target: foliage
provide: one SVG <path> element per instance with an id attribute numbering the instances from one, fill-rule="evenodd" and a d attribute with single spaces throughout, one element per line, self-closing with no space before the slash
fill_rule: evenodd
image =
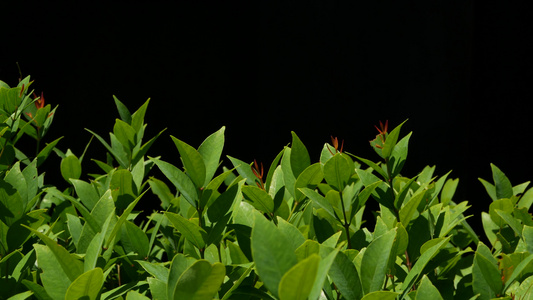
<path id="1" fill-rule="evenodd" d="M 145 142 L 145 115 L 149 100 L 133 113 L 118 99 L 114 99 L 119 114 L 108 140 L 90 130 L 108 152 L 107 161 L 93 160 L 101 169 L 101 174 L 91 174 L 83 180 L 82 163 L 86 153 L 77 156 L 71 150 L 61 151 L 57 146 L 60 139 L 54 140 L 41 149 L 40 143 L 51 124 L 56 109 L 44 104 L 44 97 L 29 97 L 29 76 L 12 89 L 0 80 L 0 299 L 11 299 L 404 299 L 533 299 L 533 221 L 529 210 L 533 201 L 533 189 L 526 189 L 529 182 L 513 186 L 501 170 L 492 164 L 493 182 L 480 179 L 492 201 L 481 217 L 488 246 L 482 242 L 467 222 L 468 203 L 453 200 L 458 179 L 434 175 L 436 167 L 427 167 L 411 179 L 401 173 L 406 160 L 411 133 L 402 137 L 400 133 L 403 123 L 389 132 L 387 123 L 381 125 L 378 136 L 369 143 L 381 160 L 376 162 L 345 152 L 336 138 L 324 145 L 319 160 L 313 162 L 303 141 L 292 131 L 292 142 L 275 157 L 267 170 L 259 162 L 249 163 L 230 156 L 222 163 L 225 127 L 207 137 L 198 149 L 171 135 L 181 161 L 181 168 L 147 153 L 163 131 Z M 62 189 L 45 183 L 41 166 L 52 151 L 61 157 L 60 171 L 68 187 Z M 26 155 L 15 146 L 24 135 L 33 138 L 37 145 L 34 157 Z M 141 214 L 140 203 L 160 202 L 160 209 Z M 379 207 L 372 220 L 365 220 L 367 204 L 375 201 Z M 153 168 L 160 170 L 159 177 L 148 176 Z"/>

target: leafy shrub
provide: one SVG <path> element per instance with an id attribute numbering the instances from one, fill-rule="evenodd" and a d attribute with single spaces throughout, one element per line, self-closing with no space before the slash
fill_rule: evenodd
<path id="1" fill-rule="evenodd" d="M 41 142 L 52 122 L 55 112 L 41 97 L 31 97 L 28 89 L 31 84 L 29 76 L 12 89 L 0 80 L 0 298 L 5 299 L 337 299 L 481 299 L 501 298 L 529 299 L 533 298 L 533 221 L 529 209 L 533 201 L 533 189 L 526 190 L 528 183 L 513 186 L 501 170 L 492 164 L 493 183 L 481 180 L 493 202 L 482 216 L 484 234 L 491 245 L 485 245 L 467 222 L 469 204 L 452 199 L 459 180 L 435 175 L 435 167 L 427 167 L 411 179 L 400 174 L 406 161 L 411 133 L 401 137 L 401 124 L 389 132 L 387 123 L 381 125 L 378 135 L 370 144 L 381 161 L 376 162 L 345 152 L 337 139 L 325 144 L 317 162 L 312 161 L 304 144 L 293 131 L 290 147 L 283 148 L 267 168 L 258 162 L 250 163 L 228 156 L 229 164 L 220 168 L 224 144 L 224 127 L 207 137 L 198 149 L 171 135 L 182 163 L 182 168 L 146 154 L 163 131 L 145 142 L 145 114 L 149 101 L 132 114 L 124 104 L 115 98 L 119 114 L 108 140 L 91 131 L 109 153 L 107 161 L 92 160 L 101 168 L 101 174 L 89 174 L 90 180 L 82 179 L 81 163 L 87 153 L 77 156 L 70 150 L 62 151 L 57 148 L 58 138 L 41 149 Z M 53 151 L 61 157 L 60 170 L 69 187 L 63 190 L 45 183 L 41 165 Z M 36 154 L 30 157 L 17 149 L 16 144 L 24 135 L 36 140 Z M 160 209 L 142 214 L 135 210 L 141 201 L 160 201 Z M 365 220 L 367 201 L 376 201 L 379 207 L 372 220 Z M 163 179 L 148 175 L 153 168 L 160 169 Z"/>

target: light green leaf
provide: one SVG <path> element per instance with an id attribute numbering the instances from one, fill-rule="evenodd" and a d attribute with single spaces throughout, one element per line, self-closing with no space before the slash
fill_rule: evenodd
<path id="1" fill-rule="evenodd" d="M 316 163 L 311 165 L 302 171 L 296 180 L 295 185 L 295 193 L 297 202 L 301 202 L 305 197 L 299 189 L 304 188 L 310 187 L 309 188 L 313 189 L 320 183 L 321 183 L 324 177 L 324 174 L 322 170 L 322 166 L 320 163 Z"/>
<path id="2" fill-rule="evenodd" d="M 311 292 L 318 270 L 320 260 L 320 256 L 316 254 L 312 254 L 311 256 L 299 262 L 286 272 L 282 278 L 279 285 L 279 298 L 282 300 L 303 300 L 307 299 Z"/>
<path id="3" fill-rule="evenodd" d="M 187 257 L 179 252 L 172 260 L 170 267 L 167 284 L 166 283 L 167 289 L 167 299 L 175 299 L 174 295 L 175 293 L 175 288 L 179 279 L 186 270 L 196 262 L 196 259 L 191 257 Z"/>
<path id="4" fill-rule="evenodd" d="M 244 198 L 250 202 L 255 208 L 265 213 L 270 214 L 274 212 L 274 202 L 271 196 L 264 190 L 256 186 L 251 186 L 247 185 L 242 187 L 242 191 Z"/>
<path id="5" fill-rule="evenodd" d="M 137 195 L 137 189 L 134 181 L 133 180 L 133 176 L 129 170 L 125 169 L 119 169 L 113 173 L 110 183 L 109 187 L 112 191 L 112 196 L 115 202 L 115 205 L 118 211 L 121 211 L 127 207 L 130 203 L 134 201 Z"/>
<path id="6" fill-rule="evenodd" d="M 391 257 L 391 252 L 393 249 L 393 244 L 396 237 L 396 228 L 395 228 L 385 233 L 370 243 L 362 259 L 361 268 L 361 281 L 364 294 L 368 294 L 368 293 L 381 290 L 386 277 L 388 263 L 390 258 L 395 259 L 395 252 Z"/>
<path id="7" fill-rule="evenodd" d="M 443 299 L 439 291 L 432 283 L 426 275 L 423 275 L 419 288 L 417 290 L 416 296 L 415 300 L 422 300 L 431 299 L 438 300 Z"/>
<path id="8" fill-rule="evenodd" d="M 99 199 L 99 196 L 97 190 L 94 186 L 89 183 L 82 180 L 74 179 L 70 179 L 70 181 L 73 185 L 75 189 L 77 195 L 82 203 L 91 211 Z"/>
<path id="9" fill-rule="evenodd" d="M 212 265 L 207 260 L 199 260 L 189 267 L 179 278 L 174 290 L 174 295 L 173 299 L 178 300 L 182 299 L 199 300 L 210 300 L 214 298 L 223 282 L 225 275 L 225 269 L 224 265 L 220 263 L 216 263 Z"/>
<path id="10" fill-rule="evenodd" d="M 131 125 L 135 131 L 135 132 L 139 132 L 144 123 L 144 119 L 145 115 L 150 99 L 150 98 L 138 109 L 132 114 Z"/>
<path id="11" fill-rule="evenodd" d="M 224 145 L 225 138 L 224 135 L 225 128 L 224 126 L 216 132 L 207 137 L 199 147 L 198 150 L 202 157 L 204 162 L 206 171 L 205 180 L 203 186 L 207 186 L 212 179 L 220 163 L 220 159 Z"/>
<path id="12" fill-rule="evenodd" d="M 82 274 L 72 282 L 68 288 L 67 292 L 64 299 L 67 300 L 74 300 L 81 299 L 96 300 L 103 285 L 104 280 L 104 276 L 101 268 L 96 268 Z"/>
<path id="13" fill-rule="evenodd" d="M 290 243 L 287 237 L 277 229 L 275 225 L 267 220 L 263 215 L 255 210 L 255 222 L 252 229 L 251 242 L 252 253 L 256 266 L 257 272 L 266 287 L 277 297 L 280 282 L 284 274 L 297 263 L 297 259 L 293 250 L 286 247 Z"/>
<path id="14" fill-rule="evenodd" d="M 290 157 L 290 163 L 292 170 L 293 175 L 296 179 L 304 169 L 305 170 L 310 164 L 310 157 L 306 147 L 305 146 L 296 134 L 295 132 L 291 132 L 292 136 L 291 152 Z"/>
<path id="15" fill-rule="evenodd" d="M 141 294 L 138 292 L 134 290 L 132 290 L 128 292 L 126 296 L 126 300 L 149 300 L 151 299 L 145 296 L 146 295 Z"/>
<path id="16" fill-rule="evenodd" d="M 503 288 L 503 284 L 501 278 L 500 273 L 497 266 L 478 251 L 476 251 L 472 271 L 472 285 L 474 293 L 481 294 L 481 299 L 490 299 L 494 297 L 499 294 Z"/>
<path id="17" fill-rule="evenodd" d="M 392 300 L 396 299 L 397 295 L 399 295 L 399 293 L 388 291 L 376 291 L 365 295 L 361 300 Z M 432 298 L 428 298 L 426 299 L 430 299 Z"/>
<path id="18" fill-rule="evenodd" d="M 128 153 L 131 153 L 136 144 L 135 138 L 136 132 L 132 126 L 125 122 L 119 119 L 116 119 L 115 124 L 113 129 L 113 133 L 122 146 L 127 149 Z"/>
<path id="19" fill-rule="evenodd" d="M 149 274 L 155 277 L 155 278 L 164 282 L 167 282 L 168 280 L 169 273 L 169 269 L 163 266 L 162 264 L 158 263 L 152 263 L 147 261 L 141 260 L 136 260 L 136 262 L 140 264 Z"/>
<path id="20" fill-rule="evenodd" d="M 342 191 L 346 185 L 351 176 L 355 171 L 352 167 L 353 167 L 353 163 L 351 163 L 346 156 L 340 153 L 337 153 L 330 159 L 324 164 L 324 177 L 327 183 L 331 186 L 338 191 Z"/>
<path id="21" fill-rule="evenodd" d="M 70 182 L 70 178 L 77 179 L 81 176 L 81 164 L 78 158 L 68 150 L 66 156 L 61 162 L 60 166 L 61 174 L 66 181 Z"/>
<path id="22" fill-rule="evenodd" d="M 201 154 L 194 148 L 186 143 L 172 136 L 171 137 L 177 148 L 180 154 L 182 162 L 184 166 L 186 174 L 190 177 L 192 181 L 198 189 L 199 188 L 204 187 L 204 183 L 206 182 L 206 167 L 203 159 Z"/>
<path id="23" fill-rule="evenodd" d="M 399 135 L 402 125 L 408 120 L 406 120 L 399 125 L 390 132 L 387 136 L 382 150 L 382 154 L 385 159 L 388 159 L 391 155 L 391 154 L 397 143 L 398 137 L 399 139 Z"/>

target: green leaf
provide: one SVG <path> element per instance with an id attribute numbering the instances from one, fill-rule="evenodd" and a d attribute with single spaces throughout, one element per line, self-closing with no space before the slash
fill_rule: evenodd
<path id="1" fill-rule="evenodd" d="M 240 176 L 247 180 L 246 181 L 247 185 L 255 186 L 257 178 L 254 174 L 251 168 L 250 164 L 230 156 L 227 156 L 230 160 Z"/>
<path id="2" fill-rule="evenodd" d="M 54 299 L 64 299 L 65 296 L 70 285 L 77 277 L 83 273 L 83 264 L 68 253 L 68 251 L 58 245 L 50 247 L 44 245 L 36 244 L 34 245 L 37 255 L 37 261 L 39 266 L 43 271 L 40 277 L 47 294 Z M 45 239 L 49 239 L 47 236 Z"/>
<path id="3" fill-rule="evenodd" d="M 146 233 L 134 224 L 132 222 L 126 221 L 123 226 L 120 241 L 123 246 L 126 253 L 132 252 L 136 253 L 143 258 L 147 258 L 149 253 L 149 241 Z"/>
<path id="4" fill-rule="evenodd" d="M 478 178 L 478 179 L 483 185 L 487 193 L 493 201 L 497 200 L 496 191 L 495 186 L 487 181 L 481 178 Z"/>
<path id="5" fill-rule="evenodd" d="M 199 147 L 198 150 L 202 157 L 204 162 L 206 171 L 205 180 L 203 186 L 207 186 L 214 176 L 218 167 L 220 163 L 220 158 L 223 150 L 225 138 L 224 135 L 225 128 L 224 126 L 216 132 L 207 137 Z"/>
<path id="6" fill-rule="evenodd" d="M 315 280 L 308 299 L 318 299 L 321 293 L 328 275 L 330 269 L 334 262 L 337 255 L 339 251 L 337 249 L 327 248 L 323 243 L 320 248 L 320 252 L 321 260 L 320 260 Z"/>
<path id="7" fill-rule="evenodd" d="M 295 192 L 295 188 L 296 177 L 292 171 L 291 160 L 292 155 L 291 154 L 291 148 L 285 146 L 283 155 L 281 161 L 281 168 L 286 189 L 293 197 L 296 197 Z"/>
<path id="8" fill-rule="evenodd" d="M 91 270 L 84 273 L 74 280 L 69 286 L 64 299 L 66 300 L 83 299 L 94 300 L 98 299 L 98 296 L 103 285 L 104 279 L 103 272 L 101 268 L 96 268 Z"/>
<path id="9" fill-rule="evenodd" d="M 321 164 L 316 162 L 315 164 L 311 165 L 301 172 L 297 179 L 295 183 L 295 195 L 297 195 L 297 202 L 301 202 L 305 196 L 298 189 L 308 187 L 314 189 L 318 184 L 322 182 L 324 175 Z"/>
<path id="10" fill-rule="evenodd" d="M 346 185 L 351 176 L 356 170 L 352 169 L 353 165 L 344 154 L 337 153 L 330 159 L 324 164 L 324 177 L 327 183 L 338 191 L 342 191 Z"/>
<path id="11" fill-rule="evenodd" d="M 410 137 L 412 133 L 410 133 L 403 138 L 395 145 L 393 149 L 388 163 L 391 167 L 390 166 L 392 173 L 389 177 L 393 178 L 399 175 L 405 163 L 408 153 L 408 145 Z"/>
<path id="12" fill-rule="evenodd" d="M 311 292 L 318 270 L 320 258 L 317 254 L 312 254 L 311 256 L 299 262 L 286 272 L 282 278 L 279 285 L 279 298 L 282 300 L 303 300 L 307 299 Z"/>
<path id="13" fill-rule="evenodd" d="M 290 243 L 287 237 L 277 229 L 275 225 L 267 220 L 258 211 L 254 212 L 255 218 L 255 222 L 252 229 L 251 240 L 252 255 L 256 266 L 257 272 L 266 287 L 277 297 L 279 289 L 279 285 L 284 274 L 297 263 L 296 255 L 292 249 L 287 249 L 287 245 Z"/>
<path id="14" fill-rule="evenodd" d="M 388 264 L 390 258 L 394 259 L 396 258 L 395 253 L 391 253 L 393 244 L 396 237 L 396 228 L 388 231 L 370 243 L 370 244 L 364 254 L 361 265 L 361 281 L 364 294 L 368 294 L 368 293 L 381 290 L 386 277 Z"/>
<path id="15" fill-rule="evenodd" d="M 399 125 L 390 132 L 387 136 L 382 151 L 383 156 L 385 159 L 389 159 L 393 150 L 396 146 L 400 131 L 402 126 L 407 120 L 406 120 Z"/>
<path id="16" fill-rule="evenodd" d="M 478 246 L 478 250 L 475 255 L 472 270 L 472 285 L 474 293 L 481 294 L 481 299 L 490 299 L 501 293 L 503 286 L 500 273 L 496 264 L 488 259 L 486 255 L 492 256 L 489 249 L 487 254 L 483 254 L 479 250 L 480 247 L 485 247 L 481 242 Z"/>
<path id="17" fill-rule="evenodd" d="M 131 115 L 128 109 L 117 97 L 113 95 L 113 98 L 115 102 L 116 106 L 120 116 L 123 121 L 129 124 L 131 124 Z"/>
<path id="18" fill-rule="evenodd" d="M 433 259 L 437 254 L 449 241 L 451 237 L 446 237 L 448 238 L 443 239 L 437 244 L 433 246 L 428 249 L 423 253 L 421 255 L 418 259 L 413 267 L 409 272 L 404 280 L 403 285 L 402 283 L 401 289 L 403 290 L 401 298 L 403 298 L 412 287 L 418 280 L 421 275 L 423 275 L 422 272 L 431 259 Z"/>
<path id="19" fill-rule="evenodd" d="M 119 211 L 121 211 L 134 201 L 137 195 L 137 189 L 131 171 L 124 169 L 119 169 L 113 173 L 110 180 L 109 187 L 112 191 L 112 196 L 115 202 L 115 205 Z"/>
<path id="20" fill-rule="evenodd" d="M 524 270 L 528 269 L 530 270 L 533 259 L 533 255 L 529 254 L 527 257 L 518 264 L 511 275 L 507 280 L 504 287 L 503 292 L 507 291 L 507 290 L 514 282 L 516 280 L 521 276 L 526 275 L 522 273 L 524 272 Z"/>
<path id="21" fill-rule="evenodd" d="M 498 225 L 501 229 L 506 223 L 500 216 L 496 211 L 496 210 L 500 210 L 508 213 L 512 213 L 514 208 L 514 205 L 511 199 L 499 199 L 492 202 L 489 207 L 489 213 L 490 217 L 494 223 Z"/>
<path id="22" fill-rule="evenodd" d="M 183 196 L 193 207 L 197 208 L 198 198 L 198 193 L 196 188 L 194 184 L 188 176 L 176 167 L 169 163 L 162 161 L 158 159 L 151 159 L 159 168 L 166 177 L 175 185 L 178 190 Z"/>
<path id="23" fill-rule="evenodd" d="M 171 222 L 180 233 L 190 242 L 199 249 L 203 249 L 206 245 L 207 237 L 207 232 L 198 225 L 186 219 L 180 215 L 175 213 L 165 212 L 165 215 Z"/>
<path id="24" fill-rule="evenodd" d="M 62 159 L 60 166 L 61 174 L 66 181 L 69 182 L 71 178 L 75 179 L 79 179 L 81 175 L 81 164 L 79 160 L 73 153 L 68 150 L 64 159 Z"/>
<path id="25" fill-rule="evenodd" d="M 343 252 L 339 252 L 336 256 L 334 261 L 329 271 L 329 275 L 337 287 L 343 297 L 343 298 L 351 300 L 352 299 L 361 299 L 363 295 L 363 291 L 360 278 L 358 273 L 353 263 Z"/>
<path id="26" fill-rule="evenodd" d="M 128 153 L 132 153 L 133 149 L 136 145 L 136 132 L 132 126 L 125 122 L 119 119 L 116 119 L 115 124 L 113 129 L 113 133 L 122 146 L 126 149 Z"/>
<path id="27" fill-rule="evenodd" d="M 37 160 L 37 167 L 41 166 L 48 157 L 52 151 L 58 143 L 63 137 L 60 137 L 50 143 L 46 143 L 46 145 L 39 153 L 36 158 Z"/>
<path id="28" fill-rule="evenodd" d="M 396 299 L 397 295 L 399 295 L 399 293 L 388 291 L 376 291 L 365 295 L 361 300 L 392 300 Z M 426 299 L 430 299 L 432 298 L 428 298 Z"/>
<path id="29" fill-rule="evenodd" d="M 150 97 L 139 109 L 132 114 L 131 125 L 136 132 L 139 132 L 144 123 L 144 119 L 147 108 L 150 101 Z"/>
<path id="30" fill-rule="evenodd" d="M 374 170 L 380 174 L 383 178 L 384 179 L 388 181 L 389 177 L 389 176 L 386 171 L 385 171 L 377 164 L 367 159 L 362 158 L 357 156 L 353 156 L 356 158 L 367 165 Z"/>
<path id="31" fill-rule="evenodd" d="M 301 141 L 295 132 L 291 132 L 292 136 L 291 152 L 290 157 L 290 162 L 293 174 L 296 179 L 304 169 L 305 170 L 310 164 L 310 157 L 306 147 Z"/>
<path id="32" fill-rule="evenodd" d="M 436 300 L 443 299 L 439 291 L 432 283 L 426 275 L 423 275 L 419 288 L 417 290 L 416 296 L 415 300 L 419 300 L 434 299 Z"/>
<path id="33" fill-rule="evenodd" d="M 336 218 L 334 211 L 330 203 L 324 197 L 314 190 L 312 190 L 308 188 L 300 188 L 299 190 L 305 195 L 312 200 L 313 207 L 317 209 L 322 209 L 332 218 Z"/>
<path id="34" fill-rule="evenodd" d="M 174 295 L 175 293 L 175 288 L 179 279 L 186 270 L 196 262 L 196 259 L 191 257 L 187 257 L 179 252 L 172 260 L 169 271 L 168 276 L 168 280 L 166 285 L 167 289 L 167 299 L 175 299 Z"/>
<path id="35" fill-rule="evenodd" d="M 128 292 L 126 296 L 126 300 L 149 300 L 151 299 L 145 296 L 146 295 L 141 294 L 138 292 L 134 290 L 132 290 Z"/>
<path id="36" fill-rule="evenodd" d="M 493 175 L 494 183 L 496 191 L 496 195 L 497 199 L 507 198 L 511 198 L 514 194 L 513 193 L 513 188 L 510 181 L 509 180 L 501 170 L 493 164 L 491 164 L 491 167 Z"/>
<path id="37" fill-rule="evenodd" d="M 82 180 L 74 179 L 70 179 L 70 181 L 73 185 L 77 195 L 82 203 L 91 211 L 99 200 L 98 190 L 92 185 Z"/>
<path id="38" fill-rule="evenodd" d="M 194 184 L 198 188 L 204 187 L 204 183 L 206 182 L 206 167 L 202 156 L 196 149 L 182 141 L 172 136 L 171 137 L 177 148 L 180 154 L 186 173 L 191 179 Z"/>
<path id="39" fill-rule="evenodd" d="M 272 214 L 274 211 L 274 202 L 272 198 L 266 191 L 259 188 L 255 186 L 242 186 L 242 192 L 246 200 L 250 201 L 251 204 L 257 209 L 265 213 Z"/>
<path id="40" fill-rule="evenodd" d="M 162 281 L 166 283 L 168 280 L 169 273 L 169 269 L 163 266 L 162 264 L 158 263 L 153 263 L 142 260 L 136 260 L 136 262 L 140 264 L 149 274 L 153 276 L 157 279 Z"/>
<path id="41" fill-rule="evenodd" d="M 199 260 L 192 265 L 180 276 L 178 281 L 175 286 L 173 299 L 177 300 L 181 299 L 200 300 L 211 300 L 217 293 L 225 277 L 225 269 L 224 265 L 220 263 L 216 263 L 212 265 L 207 260 Z"/>

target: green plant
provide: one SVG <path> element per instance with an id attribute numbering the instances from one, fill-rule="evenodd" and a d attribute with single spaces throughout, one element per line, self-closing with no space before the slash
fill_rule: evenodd
<path id="1" fill-rule="evenodd" d="M 324 145 L 318 161 L 313 162 L 303 141 L 293 131 L 291 144 L 280 151 L 266 170 L 261 162 L 250 163 L 228 156 L 227 167 L 221 169 L 225 126 L 208 136 L 198 149 L 171 135 L 181 161 L 181 168 L 147 152 L 164 131 L 144 143 L 146 102 L 132 115 L 120 100 L 114 98 L 119 114 L 108 140 L 91 131 L 108 152 L 106 161 L 91 159 L 101 168 L 101 174 L 83 176 L 82 165 L 88 148 L 78 157 L 70 150 L 63 152 L 57 148 L 59 138 L 41 149 L 39 144 L 51 123 L 50 109 L 25 94 L 30 82 L 28 77 L 13 89 L 0 81 L 2 168 L 0 172 L 0 299 L 366 299 L 530 299 L 533 295 L 533 221 L 529 210 L 533 201 L 533 189 L 527 190 L 528 182 L 513 187 L 503 172 L 492 164 L 493 184 L 481 179 L 492 202 L 482 217 L 484 233 L 491 245 L 484 245 L 467 222 L 468 202 L 455 202 L 454 195 L 459 180 L 435 175 L 435 167 L 427 167 L 414 177 L 402 176 L 411 133 L 401 137 L 401 124 L 389 132 L 387 123 L 381 124 L 378 135 L 370 143 L 381 161 L 375 162 L 344 151 L 337 138 Z M 39 167 L 52 151 L 62 158 L 60 168 L 67 188 L 46 185 Z M 14 145 L 25 134 L 37 140 L 36 156 L 31 159 Z M 365 218 L 368 201 L 376 201 L 379 207 L 370 223 Z M 141 214 L 142 203 L 160 201 L 160 209 Z M 164 177 L 148 176 L 155 166 Z"/>

